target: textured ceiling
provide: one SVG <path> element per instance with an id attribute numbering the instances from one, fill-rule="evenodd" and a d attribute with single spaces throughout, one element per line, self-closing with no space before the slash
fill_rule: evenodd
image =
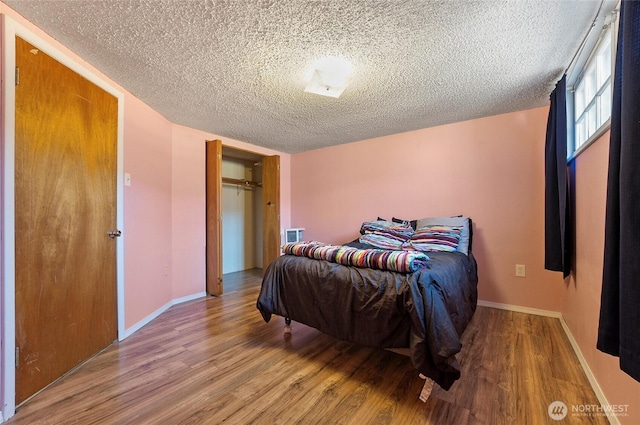
<path id="1" fill-rule="evenodd" d="M 540 0 L 466 1 L 374 0 L 229 0 L 225 1 L 159 0 L 1 0 L 166 117 L 176 123 L 284 152 L 292 153 L 548 104 L 549 94 L 578 49 L 597 12 L 600 1 Z M 308 67 L 318 58 L 329 55 L 347 58 L 355 66 L 354 80 L 338 100 L 304 92 Z"/>

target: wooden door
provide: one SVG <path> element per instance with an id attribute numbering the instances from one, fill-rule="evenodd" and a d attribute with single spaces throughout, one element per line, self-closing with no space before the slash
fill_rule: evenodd
<path id="1" fill-rule="evenodd" d="M 206 290 L 209 295 L 221 295 L 223 291 L 222 270 L 222 210 L 221 206 L 222 176 L 221 172 L 222 166 L 222 143 L 220 140 L 206 141 Z"/>
<path id="2" fill-rule="evenodd" d="M 280 156 L 265 156 L 262 161 L 263 167 L 263 195 L 262 199 L 263 219 L 263 271 L 266 270 L 267 266 L 280 255 L 281 246 L 280 229 Z"/>
<path id="3" fill-rule="evenodd" d="M 16 60 L 19 76 L 16 87 L 15 158 L 15 220 L 16 280 L 15 284 L 17 365 L 16 372 L 16 404 L 20 403 L 117 339 L 116 244 L 107 234 L 116 227 L 117 119 L 117 99 L 23 40 L 16 38 Z"/>

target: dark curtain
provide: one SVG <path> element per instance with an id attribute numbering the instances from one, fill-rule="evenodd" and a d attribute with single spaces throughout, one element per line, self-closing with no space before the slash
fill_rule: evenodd
<path id="1" fill-rule="evenodd" d="M 566 76 L 563 76 L 550 96 L 550 108 L 547 126 L 545 152 L 545 269 L 562 272 L 565 278 L 570 274 L 571 254 L 569 195 L 567 172 L 567 124 L 566 101 Z"/>
<path id="2" fill-rule="evenodd" d="M 613 104 L 611 121 L 609 163 L 607 190 L 603 279 L 597 349 L 619 357 L 621 369 L 640 382 L 640 2 L 622 1 L 620 12 L 619 28 L 613 91 Z"/>

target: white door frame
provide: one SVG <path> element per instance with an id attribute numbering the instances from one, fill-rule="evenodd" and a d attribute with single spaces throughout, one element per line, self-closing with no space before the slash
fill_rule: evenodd
<path id="1" fill-rule="evenodd" d="M 1 354 L 3 399 L 0 420 L 9 418 L 15 414 L 15 194 L 14 188 L 15 180 L 15 38 L 18 36 L 114 96 L 118 99 L 117 164 L 116 222 L 118 229 L 124 229 L 124 213 L 123 204 L 124 194 L 123 183 L 124 95 L 118 90 L 80 65 L 68 56 L 6 15 L 2 15 L 2 46 L 4 69 L 3 81 L 4 113 L 2 119 L 4 123 L 3 133 L 4 143 L 1 147 L 2 175 L 2 201 L 1 249 L 2 268 L 1 272 L 2 326 L 1 332 L 2 350 Z M 125 339 L 124 316 L 124 237 L 116 238 L 116 263 L 118 339 Z"/>

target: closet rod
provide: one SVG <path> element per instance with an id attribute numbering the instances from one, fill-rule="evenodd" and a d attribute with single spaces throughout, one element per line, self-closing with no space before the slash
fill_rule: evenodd
<path id="1" fill-rule="evenodd" d="M 224 177 L 222 177 L 222 182 L 225 183 L 244 186 L 251 187 L 260 187 L 263 185 L 259 182 L 256 182 L 243 179 L 239 179 Z"/>

